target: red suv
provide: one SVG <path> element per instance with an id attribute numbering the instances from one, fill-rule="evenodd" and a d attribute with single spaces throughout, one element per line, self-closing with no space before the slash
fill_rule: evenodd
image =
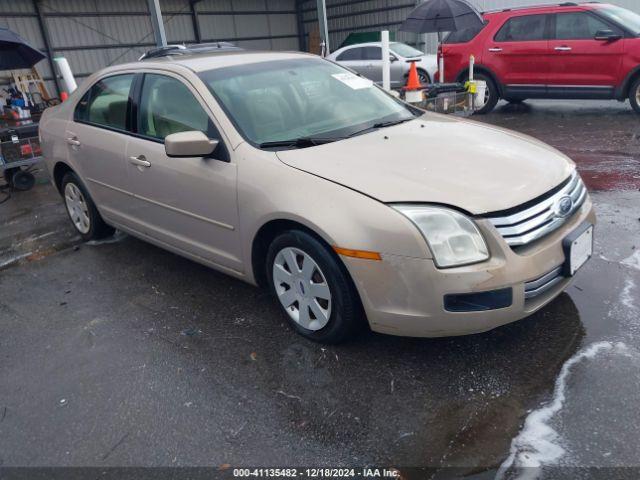
<path id="1" fill-rule="evenodd" d="M 487 113 L 493 109 L 500 98 L 513 102 L 520 102 L 528 98 L 605 99 L 630 100 L 632 107 L 640 114 L 640 15 L 620 7 L 607 4 L 589 3 L 565 3 L 556 5 L 535 6 L 488 12 L 484 14 L 485 23 L 482 27 L 453 32 L 445 40 L 442 51 L 444 55 L 446 82 L 460 81 L 468 77 L 469 55 L 475 55 L 475 79 L 486 81 L 488 86 L 485 106 L 478 113 Z"/>

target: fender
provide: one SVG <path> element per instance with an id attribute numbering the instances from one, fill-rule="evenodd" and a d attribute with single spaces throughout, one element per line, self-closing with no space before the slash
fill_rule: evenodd
<path id="1" fill-rule="evenodd" d="M 615 89 L 615 98 L 622 101 L 625 100 L 628 95 L 629 90 L 631 83 L 636 76 L 640 75 L 640 65 L 638 65 L 628 73 L 621 85 Z"/>

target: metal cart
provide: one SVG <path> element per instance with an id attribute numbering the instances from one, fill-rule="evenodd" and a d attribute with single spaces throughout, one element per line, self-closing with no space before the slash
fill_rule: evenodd
<path id="1" fill-rule="evenodd" d="M 3 130 L 0 134 L 0 172 L 9 186 L 15 190 L 25 191 L 31 189 L 35 183 L 35 178 L 32 172 L 34 167 L 42 158 L 42 154 L 39 139 L 37 135 L 37 125 L 28 128 Z"/>

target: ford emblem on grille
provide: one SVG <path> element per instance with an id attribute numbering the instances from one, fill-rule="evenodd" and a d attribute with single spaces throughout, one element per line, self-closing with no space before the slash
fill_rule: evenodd
<path id="1" fill-rule="evenodd" d="M 563 196 L 555 202 L 554 211 L 557 217 L 561 217 L 562 218 L 566 217 L 571 213 L 573 205 L 573 199 L 569 196 Z"/>

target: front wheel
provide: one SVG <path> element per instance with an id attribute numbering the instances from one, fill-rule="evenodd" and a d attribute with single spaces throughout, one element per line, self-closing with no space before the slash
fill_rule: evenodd
<path id="1" fill-rule="evenodd" d="M 630 88 L 629 95 L 630 103 L 633 109 L 638 113 L 640 113 L 640 76 L 633 83 Z"/>
<path id="2" fill-rule="evenodd" d="M 427 85 L 431 83 L 431 80 L 429 75 L 426 71 L 419 69 L 418 70 L 418 76 L 419 80 L 422 85 Z"/>
<path id="3" fill-rule="evenodd" d="M 483 106 L 475 111 L 475 113 L 482 114 L 486 114 L 491 112 L 495 107 L 499 99 L 499 94 L 498 89 L 496 84 L 491 77 L 483 74 L 477 74 L 473 77 L 477 80 L 483 81 L 486 83 L 485 98 L 484 96 Z"/>
<path id="4" fill-rule="evenodd" d="M 63 178 L 61 185 L 66 209 L 74 227 L 84 241 L 99 239 L 112 235 L 116 231 L 104 222 L 84 185 L 74 172 L 68 172 Z"/>
<path id="5" fill-rule="evenodd" d="M 270 289 L 286 317 L 290 326 L 301 335 L 313 341 L 324 343 L 339 343 L 349 338 L 358 330 L 362 317 L 359 299 L 354 286 L 346 270 L 335 253 L 313 236 L 300 230 L 292 230 L 279 235 L 270 245 L 267 257 L 267 276 Z"/>

